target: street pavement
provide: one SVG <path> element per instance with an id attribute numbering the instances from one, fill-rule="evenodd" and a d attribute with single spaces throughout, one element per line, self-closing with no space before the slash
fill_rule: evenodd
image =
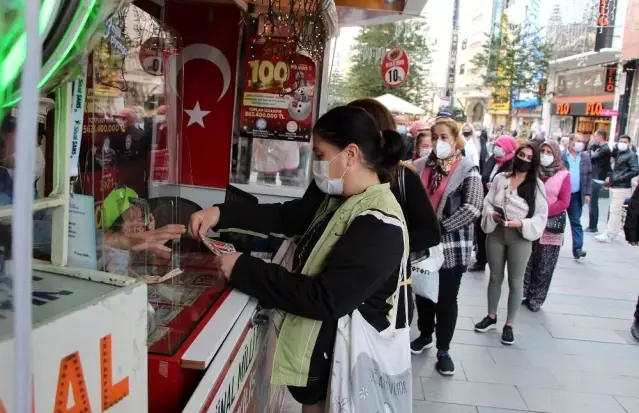
<path id="1" fill-rule="evenodd" d="M 584 249 L 589 253 L 585 259 L 576 260 L 572 257 L 570 231 L 567 227 L 567 235 L 554 276 L 548 300 L 540 312 L 534 314 L 522 305 L 514 328 L 516 343 L 512 346 L 503 346 L 500 341 L 501 328 L 506 317 L 507 285 L 505 280 L 498 312 L 499 328 L 484 334 L 474 332 L 473 326 L 486 315 L 486 292 L 488 273 L 469 273 L 464 276 L 459 296 L 459 317 L 450 353 L 457 365 L 454 377 L 443 377 L 434 370 L 436 352 L 433 348 L 413 357 L 413 385 L 414 413 L 512 413 L 521 411 L 563 413 L 639 413 L 639 343 L 633 339 L 629 332 L 639 291 L 639 247 L 631 247 L 622 240 L 606 244 L 598 243 L 591 234 L 586 234 Z M 284 413 L 298 413 L 301 409 L 290 401 L 284 408 Z M 601 200 L 602 217 L 608 206 L 607 200 Z M 586 207 L 582 223 L 587 223 Z M 412 335 L 418 335 L 414 325 Z"/>

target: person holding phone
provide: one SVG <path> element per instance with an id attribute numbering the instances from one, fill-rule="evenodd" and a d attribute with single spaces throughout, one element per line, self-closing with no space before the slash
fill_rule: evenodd
<path id="1" fill-rule="evenodd" d="M 497 311 L 506 265 L 508 266 L 508 276 L 509 290 L 507 319 L 503 329 L 501 342 L 509 346 L 514 343 L 513 325 L 523 297 L 524 275 L 532 249 L 532 242 L 540 238 L 546 226 L 548 211 L 548 205 L 544 186 L 538 177 L 539 153 L 531 143 L 524 143 L 515 153 L 512 171 L 500 174 L 496 176 L 484 201 L 481 226 L 487 236 L 486 242 L 488 263 L 490 268 L 490 278 L 488 288 L 488 315 L 474 327 L 477 332 L 485 332 L 497 325 Z"/>

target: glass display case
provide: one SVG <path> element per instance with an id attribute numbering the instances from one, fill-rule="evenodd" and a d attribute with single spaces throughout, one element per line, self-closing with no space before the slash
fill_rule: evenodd
<path id="1" fill-rule="evenodd" d="M 238 93 L 239 117 L 236 123 L 232 149 L 231 182 L 237 184 L 249 184 L 257 187 L 274 188 L 305 189 L 309 182 L 312 151 L 312 126 L 316 117 L 319 98 L 319 75 L 316 63 L 306 54 L 297 50 L 283 29 L 272 28 L 269 36 L 264 36 L 263 19 L 256 19 L 249 28 L 242 50 Z"/>

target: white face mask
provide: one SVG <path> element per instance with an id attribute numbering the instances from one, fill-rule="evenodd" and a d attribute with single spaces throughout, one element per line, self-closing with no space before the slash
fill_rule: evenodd
<path id="1" fill-rule="evenodd" d="M 552 164 L 554 160 L 554 156 L 553 155 L 543 154 L 540 157 L 540 164 L 545 167 L 546 167 Z"/>
<path id="2" fill-rule="evenodd" d="M 618 143 L 618 145 L 617 146 L 619 151 L 623 152 L 627 150 L 628 150 L 628 144 L 626 143 Z"/>
<path id="3" fill-rule="evenodd" d="M 312 168 L 315 183 L 321 191 L 329 195 L 336 195 L 338 196 L 343 194 L 344 186 L 344 182 L 343 178 L 349 167 L 346 168 L 346 169 L 340 178 L 330 178 L 329 174 L 330 168 L 330 164 L 339 154 L 329 161 L 324 161 L 314 160 Z"/>
<path id="4" fill-rule="evenodd" d="M 503 148 L 496 146 L 494 146 L 493 151 L 494 156 L 498 157 L 502 157 L 505 156 L 505 151 Z"/>
<path id="5" fill-rule="evenodd" d="M 429 156 L 432 150 L 433 149 L 420 149 L 419 152 L 419 157 L 421 158 Z"/>
<path id="6" fill-rule="evenodd" d="M 440 159 L 446 159 L 452 155 L 452 148 L 450 144 L 440 139 L 438 139 L 436 144 L 435 151 L 436 156 Z"/>
<path id="7" fill-rule="evenodd" d="M 584 146 L 585 146 L 583 142 L 576 142 L 574 145 L 574 150 L 577 152 L 582 152 L 584 150 Z"/>
<path id="8" fill-rule="evenodd" d="M 481 135 L 481 131 L 476 131 L 472 134 L 476 137 L 480 137 Z"/>

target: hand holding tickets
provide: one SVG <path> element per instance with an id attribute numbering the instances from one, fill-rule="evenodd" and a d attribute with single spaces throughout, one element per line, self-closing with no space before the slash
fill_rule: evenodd
<path id="1" fill-rule="evenodd" d="M 218 224 L 220 216 L 220 211 L 218 207 L 212 207 L 210 208 L 206 208 L 191 215 L 189 226 L 189 231 L 195 239 L 203 241 L 206 236 L 207 232 Z"/>

